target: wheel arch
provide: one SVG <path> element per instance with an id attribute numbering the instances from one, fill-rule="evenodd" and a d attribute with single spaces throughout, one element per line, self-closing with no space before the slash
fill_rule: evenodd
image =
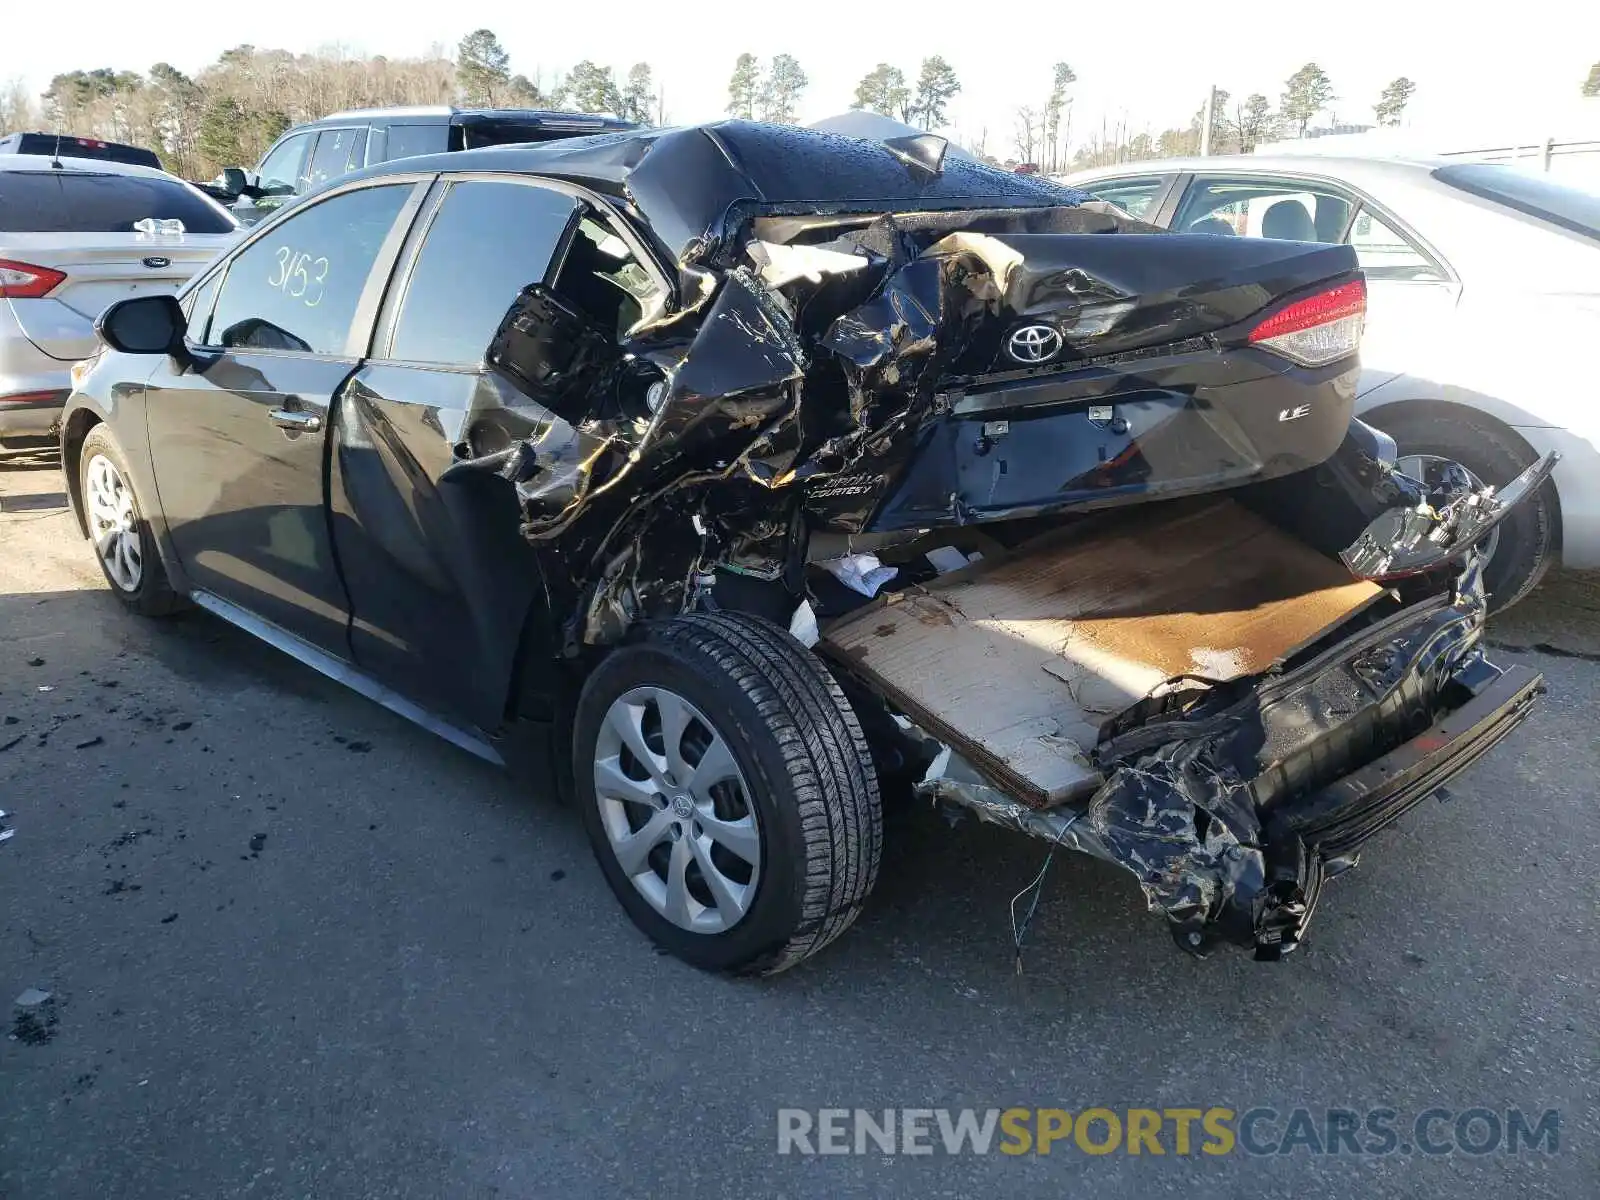
<path id="1" fill-rule="evenodd" d="M 81 535 L 86 539 L 89 535 L 82 491 L 80 469 L 83 443 L 92 429 L 103 423 L 103 418 L 91 408 L 81 407 L 71 412 L 63 425 L 61 441 L 62 468 L 70 504 Z"/>

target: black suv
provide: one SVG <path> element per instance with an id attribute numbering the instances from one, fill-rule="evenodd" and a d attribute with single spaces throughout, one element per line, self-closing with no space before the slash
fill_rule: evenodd
<path id="1" fill-rule="evenodd" d="M 372 164 L 420 155 L 506 144 L 539 142 L 633 128 L 631 123 L 603 116 L 543 110 L 505 109 L 460 109 L 438 106 L 349 110 L 289 129 L 269 148 L 253 172 L 229 167 L 208 191 L 230 206 L 241 223 L 250 225 L 294 198 L 327 181 Z"/>

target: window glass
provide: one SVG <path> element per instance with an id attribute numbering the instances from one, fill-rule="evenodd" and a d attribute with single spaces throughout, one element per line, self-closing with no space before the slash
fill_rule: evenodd
<path id="1" fill-rule="evenodd" d="M 384 241 L 412 189 L 412 184 L 376 186 L 346 193 L 296 212 L 236 256 L 230 263 L 218 297 L 207 343 L 224 346 L 290 350 L 336 355 L 344 353 L 350 328 L 368 277 Z"/>
<path id="2" fill-rule="evenodd" d="M 1122 179 L 1085 185 L 1083 189 L 1095 198 L 1115 205 L 1136 219 L 1148 220 L 1152 215 L 1152 206 L 1163 189 L 1163 180 L 1153 177 L 1133 180 Z"/>
<path id="3" fill-rule="evenodd" d="M 607 335 L 620 339 L 648 312 L 652 311 L 661 299 L 656 282 L 636 260 L 626 242 L 593 217 L 584 216 L 554 284 L 557 295 L 593 319 Z"/>
<path id="4" fill-rule="evenodd" d="M 452 185 L 432 222 L 409 280 L 395 325 L 389 357 L 409 361 L 463 365 L 480 365 L 503 318 L 524 288 L 545 280 L 550 261 L 577 203 L 572 197 L 548 188 L 509 182 L 471 181 Z"/>
<path id="5" fill-rule="evenodd" d="M 184 298 L 182 308 L 188 320 L 186 335 L 188 341 L 195 344 L 205 344 L 207 328 L 223 272 L 219 270 L 213 272 L 208 279 Z"/>
<path id="6" fill-rule="evenodd" d="M 0 171 L 0 231 L 65 233 L 134 232 L 134 223 L 147 218 L 182 221 L 186 232 L 212 234 L 233 232 L 239 226 L 231 216 L 193 188 L 171 178 L 64 171 L 40 172 Z"/>
<path id="7" fill-rule="evenodd" d="M 323 130 L 318 136 L 315 148 L 312 153 L 307 178 L 307 189 L 316 187 L 330 179 L 335 179 L 351 170 L 350 164 L 358 139 L 364 147 L 365 129 L 344 128 Z"/>
<path id="8" fill-rule="evenodd" d="M 272 150 L 262 162 L 258 170 L 259 187 L 266 193 L 272 195 L 286 195 L 293 194 L 302 175 L 302 170 L 311 141 L 311 134 L 301 134 L 290 138 Z"/>
<path id="9" fill-rule="evenodd" d="M 1353 208 L 1349 200 L 1334 191 L 1296 181 L 1201 179 L 1191 185 L 1171 227 L 1176 232 L 1210 233 L 1287 240 L 1337 243 L 1342 240 Z"/>
<path id="10" fill-rule="evenodd" d="M 1347 241 L 1356 251 L 1358 260 L 1369 280 L 1384 280 L 1439 281 L 1445 278 L 1435 265 L 1375 214 L 1363 207 L 1353 221 Z"/>
<path id="11" fill-rule="evenodd" d="M 1552 222 L 1572 231 L 1592 237 L 1600 237 L 1600 193 L 1582 190 L 1508 166 L 1478 163 L 1447 166 L 1432 171 L 1433 177 L 1457 189 L 1500 203 L 1523 213 Z"/>
<path id="12" fill-rule="evenodd" d="M 391 160 L 420 155 L 442 152 L 448 149 L 447 138 L 448 126 L 441 125 L 390 125 L 388 132 L 386 159 Z"/>

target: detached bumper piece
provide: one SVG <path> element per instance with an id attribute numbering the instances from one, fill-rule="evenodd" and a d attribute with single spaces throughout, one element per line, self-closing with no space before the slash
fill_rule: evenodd
<path id="1" fill-rule="evenodd" d="M 1526 718 L 1545 686 L 1542 675 L 1521 666 L 1501 671 L 1480 660 L 1475 666 L 1495 676 L 1472 699 L 1421 734 L 1365 766 L 1273 814 L 1264 825 L 1265 884 L 1257 898 L 1236 892 L 1232 903 L 1251 909 L 1252 943 L 1258 960 L 1276 960 L 1297 947 L 1316 905 L 1323 882 L 1355 865 L 1360 846 L 1428 797 L 1442 791 L 1443 785 L 1489 751 Z M 1185 937 L 1178 944 L 1196 949 Z"/>

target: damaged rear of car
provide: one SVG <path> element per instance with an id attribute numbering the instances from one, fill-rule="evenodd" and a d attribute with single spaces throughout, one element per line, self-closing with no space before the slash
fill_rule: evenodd
<path id="1" fill-rule="evenodd" d="M 458 679 L 477 729 L 451 737 L 492 757 L 543 759 L 576 802 L 607 880 L 638 925 L 669 950 L 705 968 L 770 973 L 814 953 L 849 925 L 874 887 L 883 841 L 880 782 L 1125 867 L 1189 951 L 1227 939 L 1274 958 L 1300 943 L 1324 880 L 1351 865 L 1365 840 L 1469 764 L 1525 716 L 1540 678 L 1489 664 L 1478 646 L 1486 607 L 1477 543 L 1550 472 L 1547 460 L 1496 495 L 1447 462 L 1419 481 L 1396 471 L 1393 442 L 1351 418 L 1366 286 L 1349 247 L 1164 234 L 1048 181 L 949 158 L 931 134 L 872 143 L 811 131 L 731 122 L 422 158 L 352 176 L 339 190 L 404 186 L 368 234 L 379 265 L 351 287 L 370 323 L 344 340 L 365 348 L 330 392 L 326 528 L 351 611 L 330 641 L 392 689 Z M 437 285 L 467 246 L 444 237 L 457 196 L 511 179 L 551 244 L 466 368 L 404 351 L 409 296 Z M 313 196 L 255 236 L 262 245 L 317 210 Z M 296 437 L 322 429 L 293 411 L 275 416 Z M 183 344 L 199 375 L 226 373 Z"/>
<path id="2" fill-rule="evenodd" d="M 714 717 L 614 678 L 692 626 L 755 663 L 776 651 L 766 617 L 801 634 L 850 695 L 842 724 L 817 694 L 784 696 L 798 737 L 850 759 L 865 736 L 873 772 L 910 775 L 917 793 L 1127 868 L 1188 951 L 1228 939 L 1274 959 L 1299 944 L 1325 879 L 1353 864 L 1362 843 L 1487 750 L 1527 714 L 1540 678 L 1491 666 L 1477 646 L 1485 613 L 1477 540 L 1549 473 L 1544 462 L 1497 496 L 1444 467 L 1429 481 L 1397 474 L 1392 442 L 1351 418 L 1365 284 L 1348 247 L 1162 235 L 1051 183 L 944 160 L 937 137 L 874 144 L 735 123 L 555 150 L 551 169 L 581 175 L 601 162 L 675 274 L 680 303 L 612 338 L 546 295 L 508 323 L 490 361 L 562 388 L 562 430 L 482 460 L 516 484 L 527 537 L 558 555 L 568 598 L 563 653 L 601 658 L 579 708 L 574 765 L 602 864 L 644 928 L 695 962 L 767 969 L 799 957 L 791 936 L 777 954 L 725 953 L 760 864 L 728 877 L 695 815 L 715 797 L 672 794 L 698 761 L 676 739 Z M 876 791 L 855 763 L 819 803 L 857 844 L 829 855 L 825 875 L 847 875 L 801 940 L 807 952 L 840 928 L 870 886 L 879 839 Z M 841 557 L 864 552 L 887 586 L 872 600 L 837 587 Z M 953 545 L 966 567 L 934 579 L 925 550 Z M 632 382 L 636 411 L 601 412 L 622 378 Z M 707 625 L 682 625 L 691 612 L 722 614 Z"/>

